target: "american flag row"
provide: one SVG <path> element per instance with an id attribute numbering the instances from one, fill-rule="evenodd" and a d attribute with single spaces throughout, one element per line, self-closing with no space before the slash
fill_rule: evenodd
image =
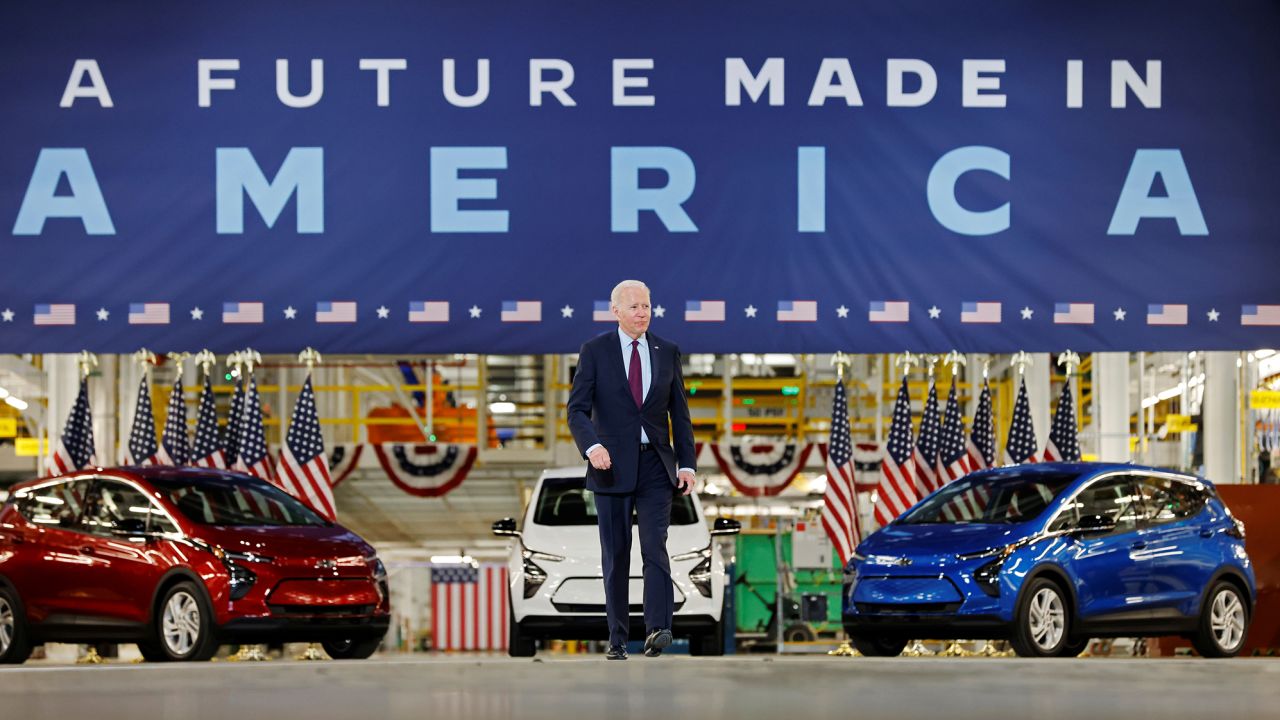
<path id="1" fill-rule="evenodd" d="M 187 412 L 180 375 L 171 392 L 164 432 L 157 443 L 148 379 L 145 372 L 139 384 L 136 408 L 123 462 L 130 465 L 163 465 L 232 468 L 272 482 L 330 520 L 337 519 L 327 458 L 325 453 L 310 375 L 306 380 L 296 403 L 284 444 L 274 462 L 267 447 L 260 397 L 254 376 L 250 375 L 247 390 L 242 379 L 237 379 L 224 437 L 219 435 L 216 403 L 210 379 L 206 376 L 199 400 L 194 444 L 188 436 Z M 76 400 L 51 461 L 51 468 L 59 475 L 97 464 L 86 378 L 82 379 Z"/>
<path id="2" fill-rule="evenodd" d="M 995 466 L 997 457 L 990 387 L 984 382 L 970 432 L 966 438 L 954 378 L 944 410 L 940 412 L 936 385 L 930 384 L 917 436 L 912 436 L 911 401 L 905 376 L 897 396 L 882 462 L 874 514 L 879 526 L 888 524 L 927 495 L 970 472 Z M 845 388 L 842 381 L 837 383 L 833 406 L 827 470 L 828 483 L 822 513 L 823 526 L 842 560 L 849 558 L 861 537 Z M 1002 460 L 1005 465 L 1013 464 L 1080 460 L 1075 408 L 1069 380 L 1064 383 L 1045 449 L 1037 448 L 1025 381 L 1020 384 Z M 980 514 L 988 499 L 978 490 L 971 496 L 962 497 L 943 513 L 975 517 Z"/>
<path id="3" fill-rule="evenodd" d="M 450 300 L 410 301 L 401 311 L 409 323 L 447 323 L 462 316 L 470 320 L 483 319 L 492 308 L 459 305 L 456 314 Z M 1093 325 L 1097 322 L 1128 322 L 1131 309 L 1123 307 L 1097 309 L 1094 303 L 1067 302 L 1055 303 L 1051 317 L 1055 325 Z M 289 321 L 301 318 L 303 311 L 290 305 L 269 311 L 262 301 L 223 302 L 220 317 L 223 324 L 263 324 L 270 318 Z M 175 310 L 166 302 L 130 303 L 125 319 L 129 325 L 170 325 L 174 318 L 189 315 L 190 321 L 204 321 L 207 311 L 199 306 Z M 686 300 L 682 317 L 685 322 L 721 323 L 739 312 L 744 319 L 755 319 L 766 311 L 751 304 L 730 309 L 725 300 Z M 962 323 L 1001 324 L 1006 318 L 1004 303 L 995 301 L 962 302 L 956 310 Z M 357 301 L 316 301 L 313 321 L 321 324 L 358 322 L 361 316 Z M 1151 326 L 1188 326 L 1193 316 L 1187 304 L 1147 304 L 1144 323 Z M 541 322 L 545 319 L 542 300 L 507 300 L 497 309 L 500 321 L 518 323 Z M 908 323 L 912 315 L 912 302 L 887 300 L 869 302 L 866 319 L 872 323 Z M 72 303 L 36 304 L 32 317 L 34 326 L 77 325 L 77 305 Z M 778 300 L 773 315 L 777 322 L 817 322 L 820 316 L 817 300 Z M 1242 326 L 1280 326 L 1280 305 L 1243 305 L 1238 319 Z M 591 318 L 597 322 L 617 322 L 606 299 L 593 302 Z M 547 309 L 548 318 L 573 319 L 581 308 L 567 304 Z M 1011 319 L 1016 322 L 1034 322 L 1040 309 L 1011 307 Z M 103 306 L 90 312 L 96 322 L 112 322 L 113 311 Z M 939 320 L 949 311 L 934 305 L 922 309 L 929 320 Z M 372 319 L 389 320 L 393 310 L 383 304 L 374 309 Z M 1205 322 L 1219 322 L 1224 312 L 1212 307 L 1204 312 Z M 852 310 L 843 303 L 832 310 L 835 318 L 848 319 Z M 17 313 L 8 308 L 0 312 L 2 322 L 14 322 Z M 654 307 L 654 316 L 664 318 L 668 309 L 660 305 Z"/>

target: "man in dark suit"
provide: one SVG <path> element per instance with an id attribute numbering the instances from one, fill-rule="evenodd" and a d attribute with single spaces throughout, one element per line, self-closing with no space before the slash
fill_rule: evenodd
<path id="1" fill-rule="evenodd" d="M 618 320 L 618 327 L 583 344 L 567 407 L 568 423 L 578 448 L 589 461 L 586 484 L 594 494 L 599 523 L 611 659 L 625 659 L 630 622 L 628 593 L 633 510 L 637 518 L 644 582 L 645 655 L 656 656 L 670 644 L 674 599 L 666 541 L 674 492 L 692 493 L 695 477 L 695 446 L 682 374 L 680 351 L 676 345 L 647 331 L 651 316 L 649 289 L 640 281 L 628 280 L 613 288 L 610 308 Z"/>

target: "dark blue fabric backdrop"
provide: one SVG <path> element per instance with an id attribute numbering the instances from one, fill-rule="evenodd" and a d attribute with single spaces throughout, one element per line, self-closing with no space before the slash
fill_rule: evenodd
<path id="1" fill-rule="evenodd" d="M 828 2 L 381 2 L 15 2 L 0 10 L 0 258 L 0 352 L 131 351 L 136 348 L 293 351 L 309 344 L 328 352 L 570 352 L 608 324 L 593 320 L 593 308 L 624 277 L 646 280 L 663 312 L 653 328 L 691 351 L 786 351 L 1243 349 L 1280 344 L 1280 326 L 1243 324 L 1245 305 L 1280 321 L 1279 253 L 1274 176 L 1280 161 L 1275 119 L 1280 116 L 1280 6 L 1273 2 Z M 217 232 L 217 148 L 246 148 L 270 181 L 292 148 L 323 148 L 323 233 L 297 232 L 299 198 L 291 196 L 271 228 L 253 201 L 244 198 L 243 233 Z M 611 228 L 611 147 L 677 147 L 696 167 L 696 186 L 683 208 L 698 230 L 673 233 L 654 212 L 641 212 L 636 233 Z M 1179 150 L 1208 234 L 1183 234 L 1173 219 L 1144 217 L 1132 234 L 1107 234 L 1130 169 L 1141 149 Z M 37 235 L 17 228 L 42 149 L 83 148 L 115 232 L 90 235 L 78 218 L 48 218 Z M 496 179 L 497 198 L 461 200 L 459 210 L 507 210 L 508 232 L 432 232 L 432 147 L 505 147 L 506 169 L 461 171 L 463 177 Z M 930 171 L 949 150 L 986 146 L 1009 155 L 1009 180 L 985 171 L 966 172 L 955 185 L 956 202 L 975 212 L 1009 204 L 1009 229 L 986 235 L 959 234 L 938 221 L 927 199 Z M 740 58 L 755 72 L 769 58 L 785 58 L 785 104 L 725 105 L 725 58 Z M 797 225 L 797 148 L 825 146 L 825 232 L 801 232 Z M 923 107 L 886 106 L 886 60 L 923 59 L 937 72 L 937 95 Z M 1161 62 L 1160 107 L 1111 107 L 1111 61 L 1124 59 L 1145 76 L 1149 59 Z M 573 64 L 572 106 L 529 106 L 529 59 L 558 58 Z M 1003 59 L 1004 108 L 961 107 L 964 59 Z M 806 104 L 823 58 L 847 58 L 864 105 Z M 614 107 L 613 59 L 652 58 L 648 79 L 653 107 Z M 306 92 L 311 58 L 324 59 L 324 95 L 313 108 L 288 108 L 276 98 L 276 59 L 290 60 L 293 92 Z M 460 93 L 474 91 L 478 58 L 490 60 L 490 97 L 476 108 L 452 107 L 441 90 L 443 58 L 457 59 Z M 114 107 L 86 98 L 58 107 L 77 59 L 96 59 Z M 213 90 L 211 107 L 198 107 L 199 59 L 239 59 L 235 90 Z M 390 73 L 391 106 L 376 105 L 376 73 L 359 69 L 360 58 L 404 58 L 408 68 Z M 317 303 L 354 300 L 356 323 L 317 323 Z M 262 302 L 264 323 L 225 323 L 225 302 Z M 75 304 L 75 325 L 37 325 L 37 305 Z M 689 301 L 724 301 L 724 322 L 685 322 Z M 411 302 L 449 302 L 449 322 L 410 322 Z M 131 304 L 168 303 L 168 324 L 130 324 Z M 999 323 L 963 323 L 964 302 L 1001 302 Z M 1067 63 L 1083 60 L 1083 108 L 1067 108 Z M 870 322 L 876 301 L 908 301 L 908 322 Z M 503 304 L 539 301 L 540 322 L 502 322 Z M 1059 303 L 1092 304 L 1093 323 L 1054 323 Z M 815 301 L 815 321 L 779 322 L 784 301 Z M 58 177 L 56 195 L 84 197 L 68 177 Z M 668 174 L 645 169 L 641 187 L 662 187 Z M 1143 196 L 1176 192 L 1164 175 Z"/>

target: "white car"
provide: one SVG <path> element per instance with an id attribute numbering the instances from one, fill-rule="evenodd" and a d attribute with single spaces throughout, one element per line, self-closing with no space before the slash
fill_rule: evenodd
<path id="1" fill-rule="evenodd" d="M 494 535 L 514 537 L 509 562 L 509 655 L 523 657 L 535 655 L 538 639 L 607 639 L 607 631 L 600 541 L 593 493 L 585 488 L 585 466 L 543 470 L 520 528 L 511 517 L 493 523 Z M 725 627 L 733 619 L 724 617 L 725 565 L 712 544 L 712 536 L 738 534 L 741 525 L 733 519 L 717 518 L 714 529 L 708 530 L 697 495 L 675 495 L 666 548 L 670 556 L 675 605 L 672 630 L 675 637 L 687 637 L 692 655 L 722 655 Z M 630 588 L 631 638 L 644 638 L 642 565 L 637 529 L 633 527 Z"/>

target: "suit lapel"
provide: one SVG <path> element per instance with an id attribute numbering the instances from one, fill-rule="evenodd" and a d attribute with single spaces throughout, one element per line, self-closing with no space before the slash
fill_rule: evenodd
<path id="1" fill-rule="evenodd" d="M 623 357 L 623 350 L 617 332 L 609 334 L 612 349 L 606 353 L 610 359 L 611 364 L 616 367 L 617 376 L 621 379 L 621 383 L 620 387 L 626 396 L 630 399 L 629 380 L 627 373 L 626 366 Z"/>

